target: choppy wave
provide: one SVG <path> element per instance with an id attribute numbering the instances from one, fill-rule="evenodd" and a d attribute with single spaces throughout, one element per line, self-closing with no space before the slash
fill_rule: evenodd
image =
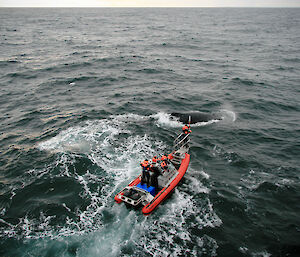
<path id="1" fill-rule="evenodd" d="M 135 256 L 147 252 L 155 256 L 175 256 L 188 253 L 193 254 L 199 253 L 204 245 L 209 248 L 210 253 L 214 255 L 218 246 L 214 239 L 206 235 L 199 237 L 188 231 L 185 221 L 188 217 L 194 220 L 195 229 L 201 230 L 205 227 L 213 227 L 220 226 L 222 222 L 215 213 L 208 197 L 209 190 L 193 177 L 188 176 L 184 191 L 176 189 L 174 195 L 161 206 L 152 217 L 144 217 L 136 211 L 127 209 L 122 205 L 113 204 L 113 195 L 139 173 L 138 162 L 142 159 L 160 152 L 167 147 L 164 143 L 155 141 L 147 135 L 142 136 L 134 134 L 131 128 L 131 123 L 152 119 L 152 116 L 143 116 L 132 114 L 114 115 L 109 119 L 89 121 L 62 131 L 56 136 L 38 144 L 38 148 L 43 151 L 49 151 L 57 155 L 56 159 L 44 169 L 27 171 L 33 180 L 42 179 L 50 179 L 54 180 L 60 177 L 67 177 L 75 181 L 79 188 L 79 197 L 86 203 L 84 207 L 71 207 L 68 203 L 57 201 L 56 208 L 61 208 L 66 218 L 58 224 L 51 222 L 57 220 L 56 214 L 46 215 L 47 210 L 41 210 L 38 216 L 30 213 L 20 218 L 17 224 L 9 223 L 4 220 L 0 220 L 4 225 L 0 231 L 2 237 L 36 239 L 40 238 L 59 239 L 63 237 L 78 236 L 84 236 L 95 230 L 95 245 L 89 249 L 81 248 L 85 255 L 96 255 L 101 252 L 111 256 L 119 256 L 127 248 L 136 248 Z M 88 169 L 83 173 L 76 169 L 76 165 L 86 157 L 101 169 L 90 170 Z M 193 199 L 192 194 L 203 194 L 204 198 L 201 204 Z M 197 247 L 187 250 L 188 245 L 192 244 L 195 240 L 199 243 Z M 184 244 L 180 245 L 176 244 L 176 240 L 183 240 Z M 203 176 L 209 180 L 209 175 L 202 171 Z M 58 173 L 53 171 L 59 167 Z M 56 191 L 54 183 L 52 190 Z"/>
<path id="2" fill-rule="evenodd" d="M 295 9 L 181 9 L 0 9 L 1 34 L 0 109 L 0 252 L 1 256 L 228 256 L 271 256 L 299 254 L 299 161 L 299 58 L 295 55 L 299 40 L 299 11 Z M 193 128 L 190 166 L 182 182 L 175 191 L 151 216 L 145 217 L 139 212 L 114 203 L 112 196 L 139 173 L 139 161 L 144 158 L 170 150 L 173 136 L 180 131 L 183 124 L 169 114 L 174 113 L 202 112 L 218 119 L 192 124 Z"/>

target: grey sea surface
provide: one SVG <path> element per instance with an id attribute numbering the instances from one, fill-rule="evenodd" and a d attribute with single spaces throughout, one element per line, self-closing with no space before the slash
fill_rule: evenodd
<path id="1" fill-rule="evenodd" d="M 1 8 L 0 16 L 0 256 L 267 256 L 300 256 L 300 172 L 299 168 L 300 126 L 300 9 L 212 8 L 139 8 L 59 9 Z M 203 112 L 220 116 L 221 120 L 213 119 L 192 124 L 191 162 L 184 179 L 169 198 L 150 216 L 143 216 L 140 210 L 134 210 L 114 203 L 114 195 L 140 173 L 139 161 L 172 151 L 172 141 L 183 125 L 170 114 L 174 112 Z"/>

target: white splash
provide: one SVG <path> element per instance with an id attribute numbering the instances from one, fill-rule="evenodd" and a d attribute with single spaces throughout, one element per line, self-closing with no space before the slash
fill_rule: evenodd
<path id="1" fill-rule="evenodd" d="M 254 257 L 269 257 L 273 255 L 269 253 L 265 250 L 266 251 L 252 253 L 251 255 Z"/>
<path id="2" fill-rule="evenodd" d="M 222 118 L 223 121 L 226 122 L 235 122 L 237 117 L 237 114 L 233 111 L 225 109 L 222 109 L 218 112 L 221 114 Z"/>
<path id="3" fill-rule="evenodd" d="M 114 119 L 116 121 L 130 122 L 134 122 L 147 120 L 151 117 L 148 116 L 145 116 L 132 113 L 126 113 L 128 114 L 116 115 L 111 115 L 110 117 Z"/>
<path id="4" fill-rule="evenodd" d="M 210 177 L 211 176 L 204 171 L 202 170 L 199 172 L 202 176 L 203 177 L 207 180 L 210 178 Z"/>
<path id="5" fill-rule="evenodd" d="M 177 118 L 170 116 L 172 115 L 167 113 L 161 112 L 158 113 L 150 116 L 153 118 L 157 120 L 156 125 L 158 126 L 175 127 L 173 128 L 180 127 L 181 127 L 185 124 L 182 124 Z"/>
<path id="6" fill-rule="evenodd" d="M 58 177 L 63 176 L 75 180 L 82 187 L 79 196 L 87 201 L 88 205 L 82 209 L 73 209 L 65 203 L 61 203 L 61 207 L 69 213 L 63 225 L 56 225 L 51 221 L 56 218 L 41 212 L 39 217 L 33 218 L 28 216 L 21 218 L 18 224 L 10 224 L 3 220 L 0 220 L 6 227 L 1 233 L 9 237 L 33 238 L 38 239 L 44 238 L 57 239 L 73 236 L 88 236 L 93 232 L 93 242 L 89 241 L 91 247 L 87 248 L 83 247 L 76 253 L 80 256 L 121 256 L 123 247 L 132 247 L 137 251 L 137 255 L 147 253 L 154 256 L 173 256 L 189 254 L 195 255 L 202 251 L 202 246 L 214 256 L 218 246 L 215 240 L 205 235 L 201 237 L 196 236 L 187 229 L 186 218 L 194 218 L 194 227 L 199 230 L 205 227 L 214 227 L 219 226 L 223 223 L 214 211 L 209 199 L 209 189 L 193 176 L 187 176 L 186 184 L 180 189 L 176 188 L 174 194 L 150 216 L 144 217 L 139 210 L 129 210 L 123 205 L 115 204 L 113 198 L 116 192 L 136 176 L 140 172 L 139 161 L 164 150 L 167 146 L 160 142 L 156 142 L 148 135 L 135 135 L 131 129 L 131 122 L 140 122 L 149 120 L 149 116 L 127 114 L 114 116 L 109 119 L 94 121 L 89 121 L 61 132 L 54 137 L 37 145 L 40 150 L 57 153 L 55 160 L 43 169 L 34 169 L 27 172 L 28 175 L 40 179 L 44 176 Z M 83 174 L 79 174 L 70 168 L 76 165 L 76 158 L 82 158 L 85 156 L 100 167 L 106 176 L 88 170 Z M 158 125 L 160 118 L 168 123 L 168 114 L 157 114 Z M 193 173 L 199 173 L 204 179 L 208 180 L 210 176 L 203 171 Z M 204 197 L 201 201 L 195 200 L 194 196 L 199 194 Z M 107 222 L 104 218 L 106 215 L 113 218 Z M 192 249 L 188 249 L 191 244 L 196 246 Z M 55 168 L 57 174 L 51 174 Z M 175 243 L 182 240 L 182 244 Z M 194 245 L 196 240 L 199 244 Z"/>

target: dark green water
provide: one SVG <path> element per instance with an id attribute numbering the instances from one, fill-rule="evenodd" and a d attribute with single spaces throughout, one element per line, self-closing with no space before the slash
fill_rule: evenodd
<path id="1" fill-rule="evenodd" d="M 0 256 L 262 256 L 300 256 L 300 176 L 299 169 L 300 131 L 299 99 L 300 71 L 300 9 L 226 9 L 0 9 Z M 114 203 L 113 196 L 140 172 L 139 162 L 144 158 L 170 151 L 173 138 L 183 125 L 169 116 L 173 112 L 190 112 L 191 110 L 222 115 L 222 121 L 211 120 L 193 125 L 191 156 L 191 162 L 184 180 L 170 197 L 152 215 L 145 217 L 139 212 Z"/>

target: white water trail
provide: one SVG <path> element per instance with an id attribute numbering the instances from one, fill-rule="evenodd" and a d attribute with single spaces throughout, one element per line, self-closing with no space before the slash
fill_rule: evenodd
<path id="1" fill-rule="evenodd" d="M 61 240 L 66 237 L 81 236 L 83 240 L 88 240 L 90 247 L 83 247 L 76 253 L 82 256 L 120 256 L 124 248 L 134 248 L 137 254 L 143 254 L 147 252 L 154 256 L 175 256 L 187 254 L 188 245 L 197 240 L 203 245 L 209 246 L 212 254 L 216 252 L 217 244 L 215 240 L 207 236 L 195 237 L 188 229 L 186 219 L 194 219 L 192 226 L 200 230 L 206 227 L 215 227 L 220 226 L 222 222 L 215 213 L 208 197 L 209 189 L 192 176 L 187 176 L 187 185 L 180 189 L 176 188 L 174 194 L 149 217 L 145 217 L 141 214 L 141 210 L 129 210 L 123 205 L 114 204 L 114 194 L 140 173 L 139 162 L 143 159 L 165 149 L 167 146 L 160 142 L 155 142 L 149 135 L 134 135 L 130 129 L 132 122 L 136 123 L 155 118 L 157 123 L 166 121 L 167 125 L 178 126 L 179 124 L 170 120 L 167 114 L 159 114 L 157 118 L 130 114 L 128 115 L 113 116 L 109 119 L 94 121 L 88 121 L 63 131 L 54 137 L 39 144 L 38 148 L 43 151 L 50 151 L 57 155 L 56 160 L 43 169 L 29 171 L 29 175 L 40 179 L 44 176 L 46 177 L 55 169 L 59 168 L 60 172 L 52 177 L 59 176 L 64 176 L 74 179 L 81 187 L 80 197 L 88 201 L 88 205 L 84 208 L 73 210 L 65 202 L 60 205 L 72 215 L 67 216 L 64 224 L 57 226 L 50 223 L 56 217 L 48 216 L 42 212 L 39 217 L 34 218 L 26 216 L 20 219 L 18 225 L 6 224 L 5 233 L 7 237 L 18 237 L 39 239 L 46 238 Z M 94 171 L 87 170 L 85 174 L 80 174 L 69 169 L 76 164 L 76 158 L 82 158 L 85 156 L 105 172 L 105 176 Z M 202 194 L 204 198 L 201 204 L 193 199 L 196 194 Z M 196 246 L 189 252 L 196 255 L 202 251 L 200 247 Z M 203 179 L 209 179 L 209 175 L 202 171 Z M 182 240 L 183 244 L 176 244 L 178 240 Z M 101 185 L 101 189 L 93 185 Z M 92 239 L 88 236 L 92 232 Z"/>

